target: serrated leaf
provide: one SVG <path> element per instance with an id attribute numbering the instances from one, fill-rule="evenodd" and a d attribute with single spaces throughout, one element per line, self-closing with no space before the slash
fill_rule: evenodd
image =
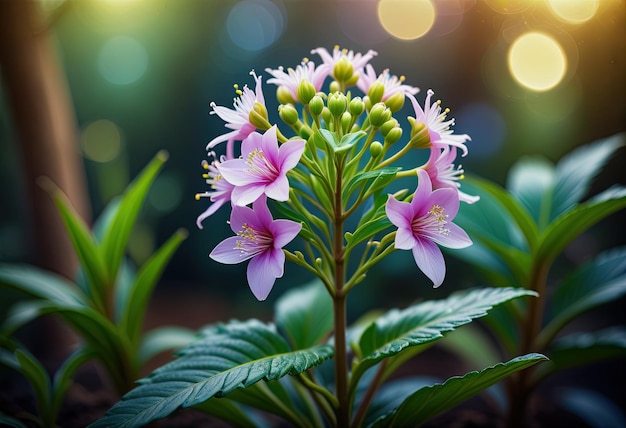
<path id="1" fill-rule="evenodd" d="M 186 328 L 167 326 L 157 328 L 143 334 L 141 338 L 141 345 L 139 349 L 139 358 L 141 366 L 151 358 L 164 351 L 180 349 L 188 344 L 197 337 L 196 332 Z"/>
<path id="2" fill-rule="evenodd" d="M 625 144 L 626 134 L 621 133 L 599 141 L 579 147 L 561 159 L 556 166 L 556 173 L 550 221 L 572 208 L 584 197 L 589 190 L 592 181 L 616 150 Z"/>
<path id="3" fill-rule="evenodd" d="M 554 221 L 545 229 L 540 237 L 540 242 L 534 256 L 535 260 L 541 260 L 545 263 L 550 263 L 571 241 L 589 228 L 610 215 L 626 207 L 626 195 L 621 195 L 617 192 L 618 197 L 613 199 L 600 199 L 599 202 L 591 201 L 577 206 L 559 217 Z"/>
<path id="4" fill-rule="evenodd" d="M 371 426 L 375 428 L 382 427 L 397 427 L 416 426 L 428 420 L 434 416 L 451 408 L 491 386 L 513 373 L 531 366 L 541 361 L 548 360 L 545 356 L 538 354 L 529 354 L 487 368 L 480 371 L 475 371 L 468 373 L 461 377 L 456 376 L 448 379 L 443 383 L 422 388 L 411 395 L 396 409 L 375 421 Z"/>
<path id="5" fill-rule="evenodd" d="M 115 279 L 131 232 L 142 205 L 149 189 L 157 174 L 169 156 L 166 151 L 160 151 L 153 159 L 142 171 L 137 178 L 130 183 L 123 195 L 120 203 L 112 218 L 108 223 L 102 237 L 101 249 L 103 258 L 106 262 L 107 270 L 112 279 Z"/>
<path id="6" fill-rule="evenodd" d="M 277 327 L 288 339 L 293 350 L 305 349 L 318 344 L 330 333 L 333 325 L 333 306 L 331 297 L 321 281 L 315 280 L 305 286 L 296 288 L 283 294 L 276 304 L 275 311 L 275 318 Z"/>
<path id="7" fill-rule="evenodd" d="M 541 157 L 524 157 L 512 166 L 509 172 L 507 183 L 507 188 L 520 203 L 525 207 L 541 230 L 547 225 L 550 216 L 551 206 L 549 203 L 552 197 L 556 173 L 554 165 L 546 159 Z"/>
<path id="8" fill-rule="evenodd" d="M 141 268 L 138 273 L 133 284 L 129 289 L 129 294 L 126 300 L 125 305 L 121 312 L 120 327 L 126 334 L 131 343 L 139 345 L 142 326 L 148 301 L 156 284 L 167 264 L 179 246 L 187 236 L 186 230 L 179 230 L 150 257 Z"/>
<path id="9" fill-rule="evenodd" d="M 626 328 L 622 326 L 616 326 L 592 332 L 578 333 L 573 333 L 569 335 L 558 339 L 554 341 L 547 352 L 551 360 L 550 371 L 552 372 L 558 370 L 585 365 L 605 360 L 626 357 Z"/>
<path id="10" fill-rule="evenodd" d="M 103 418 L 91 425 L 91 427 L 123 427 L 140 426 L 169 415 L 177 408 L 195 406 L 213 397 L 221 397 L 241 388 L 247 388 L 262 380 L 276 380 L 289 374 L 298 374 L 332 357 L 333 351 L 331 346 L 325 345 L 298 351 L 290 351 L 284 339 L 278 335 L 273 327 L 254 320 L 246 322 L 233 322 L 206 330 L 201 338 L 193 342 L 179 352 L 180 358 L 156 370 L 148 377 L 141 380 L 139 386 L 124 396 Z"/>
<path id="11" fill-rule="evenodd" d="M 621 247 L 604 252 L 572 273 L 559 284 L 551 299 L 547 314 L 548 323 L 543 330 L 552 337 L 567 323 L 582 313 L 606 303 L 617 299 L 626 294 L 626 247 Z"/>
<path id="12" fill-rule="evenodd" d="M 443 300 L 423 302 L 409 307 L 403 310 L 393 309 L 370 325 L 363 333 L 359 341 L 359 345 L 363 358 L 355 368 L 353 378 L 358 381 L 363 372 L 373 365 L 384 359 L 395 355 L 410 347 L 420 345 L 442 338 L 444 334 L 487 314 L 492 307 L 515 298 L 529 295 L 536 296 L 535 292 L 523 289 L 507 288 L 487 288 L 458 292 Z"/>

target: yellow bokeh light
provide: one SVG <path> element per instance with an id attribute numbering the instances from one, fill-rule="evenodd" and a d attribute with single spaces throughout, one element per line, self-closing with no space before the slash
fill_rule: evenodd
<path id="1" fill-rule="evenodd" d="M 433 4 L 430 0 L 380 0 L 378 4 L 378 17 L 383 28 L 394 37 L 405 40 L 417 39 L 427 33 L 433 25 L 435 20 L 435 8 Z"/>
<path id="2" fill-rule="evenodd" d="M 535 91 L 546 91 L 558 85 L 565 75 L 567 67 L 567 60 L 563 49 L 555 39 L 545 34 L 537 32 L 530 32 L 519 37 L 511 46 L 508 53 L 508 64 L 510 72 L 517 82 L 523 86 Z"/>
<path id="3" fill-rule="evenodd" d="M 548 0 L 548 3 L 556 16 L 565 22 L 578 24 L 587 21 L 593 17 L 597 10 L 599 5 L 599 0 Z"/>
<path id="4" fill-rule="evenodd" d="M 121 134 L 119 128 L 112 122 L 108 120 L 98 120 L 89 124 L 83 131 L 81 135 L 81 144 L 84 155 L 89 159 L 98 162 L 107 162 L 113 160 L 120 154 L 121 146 Z"/>

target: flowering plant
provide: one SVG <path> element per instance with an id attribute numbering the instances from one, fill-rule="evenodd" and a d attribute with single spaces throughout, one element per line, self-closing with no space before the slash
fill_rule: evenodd
<path id="1" fill-rule="evenodd" d="M 348 327 L 346 313 L 348 293 L 364 280 L 369 270 L 396 250 L 411 250 L 418 267 L 437 288 L 445 278 L 445 263 L 439 246 L 455 249 L 472 245 L 468 234 L 453 222 L 461 202 L 472 203 L 478 199 L 459 191 L 463 170 L 454 164 L 458 149 L 466 155 L 469 136 L 453 134 L 453 122 L 429 89 L 423 107 L 415 97 L 420 91 L 386 70 L 377 75 L 369 61 L 377 54 L 372 51 L 363 55 L 335 47 L 332 53 L 322 48 L 311 51 L 321 57 L 321 65 L 305 59 L 294 69 L 268 69 L 269 83 L 277 86 L 279 124 L 268 115 L 261 77 L 252 72 L 256 87 L 239 90 L 232 109 L 212 104 L 213 110 L 231 131 L 208 142 L 210 160 L 203 163 L 209 190 L 196 198 L 207 197 L 212 203 L 198 219 L 198 227 L 221 207 L 230 207 L 230 226 L 234 234 L 213 248 L 211 259 L 228 264 L 247 262 L 248 286 L 259 301 L 267 298 L 288 261 L 306 269 L 318 279 L 303 288 L 295 288 L 284 294 L 276 305 L 275 323 L 233 321 L 205 328 L 196 340 L 178 352 L 178 358 L 153 372 L 92 426 L 139 426 L 164 417 L 181 407 L 194 407 L 242 426 L 256 426 L 258 414 L 249 410 L 253 407 L 278 416 L 297 426 L 404 426 L 421 422 L 459 403 L 511 374 L 545 359 L 543 355 L 530 353 L 438 384 L 416 388 L 417 382 L 388 381 L 398 367 L 449 332 L 486 314 L 492 307 L 521 296 L 537 295 L 531 290 L 508 288 L 488 288 L 461 292 L 442 300 L 418 303 Z M 408 97 L 413 110 L 406 133 L 397 118 Z M 413 154 L 422 148 L 430 154 L 425 163 L 417 166 Z M 416 187 L 414 192 L 400 187 L 401 179 Z M 300 249 L 286 249 L 298 237 L 301 241 Z M 226 142 L 225 154 L 219 157 L 214 151 Z"/>

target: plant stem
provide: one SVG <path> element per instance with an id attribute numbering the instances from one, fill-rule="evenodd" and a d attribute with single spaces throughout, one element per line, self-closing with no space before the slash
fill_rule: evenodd
<path id="1" fill-rule="evenodd" d="M 333 247 L 334 275 L 335 294 L 333 298 L 335 354 L 335 372 L 336 392 L 338 403 L 336 414 L 338 427 L 347 428 L 349 424 L 348 370 L 346 331 L 347 322 L 346 317 L 346 295 L 344 291 L 345 273 L 345 251 L 343 237 L 343 229 L 344 223 L 342 193 L 342 186 L 343 164 L 338 162 L 337 167 L 336 183 L 334 191 L 334 214 Z"/>

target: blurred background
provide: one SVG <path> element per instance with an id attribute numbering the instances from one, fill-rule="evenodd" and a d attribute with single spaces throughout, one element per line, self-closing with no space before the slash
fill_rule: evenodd
<path id="1" fill-rule="evenodd" d="M 378 72 L 388 67 L 393 74 L 406 76 L 406 83 L 421 88 L 420 102 L 431 87 L 456 119 L 455 132 L 471 134 L 470 154 L 461 160 L 466 171 L 504 184 L 508 168 L 523 155 L 542 155 L 554 162 L 577 146 L 626 130 L 626 3 L 622 0 L 323 0 L 41 0 L 36 2 L 0 0 L 1 31 L 0 146 L 0 261 L 34 263 L 66 273 L 51 257 L 67 258 L 71 251 L 54 246 L 64 238 L 55 237 L 46 256 L 43 231 L 50 231 L 56 212 L 42 209 L 48 196 L 33 184 L 39 174 L 55 177 L 90 223 L 98 216 L 105 205 L 126 186 L 159 150 L 166 149 L 171 157 L 152 188 L 131 241 L 131 257 L 140 264 L 180 226 L 191 232 L 166 271 L 154 297 L 151 323 L 199 326 L 219 319 L 256 317 L 270 318 L 273 302 L 284 290 L 311 278 L 290 264 L 266 303 L 258 303 L 246 287 L 245 265 L 225 266 L 208 259 L 209 251 L 230 232 L 225 209 L 204 222 L 204 230 L 196 229 L 195 218 L 206 209 L 207 200 L 196 201 L 193 195 L 206 190 L 201 167 L 207 141 L 226 131 L 220 118 L 209 114 L 211 101 L 232 108 L 233 84 L 254 86 L 249 70 L 265 75 L 264 68 L 295 67 L 306 56 L 319 63 L 311 48 L 340 46 L 357 52 L 378 51 L 372 63 Z M 418 298 L 443 298 L 456 289 L 479 284 L 479 278 L 471 268 L 449 256 L 446 284 L 435 291 L 417 269 L 407 251 L 381 265 L 355 293 L 355 309 L 405 304 Z M 622 216 L 614 216 L 588 233 L 581 251 L 570 253 L 576 262 L 598 251 L 624 242 Z M 625 181 L 623 149 L 599 177 L 594 192 Z M 264 86 L 269 114 L 275 115 L 274 86 Z M 45 41 L 33 48 L 26 39 L 34 34 Z M 3 308 L 17 297 L 0 292 Z M 374 287 L 384 277 L 392 290 Z"/>

